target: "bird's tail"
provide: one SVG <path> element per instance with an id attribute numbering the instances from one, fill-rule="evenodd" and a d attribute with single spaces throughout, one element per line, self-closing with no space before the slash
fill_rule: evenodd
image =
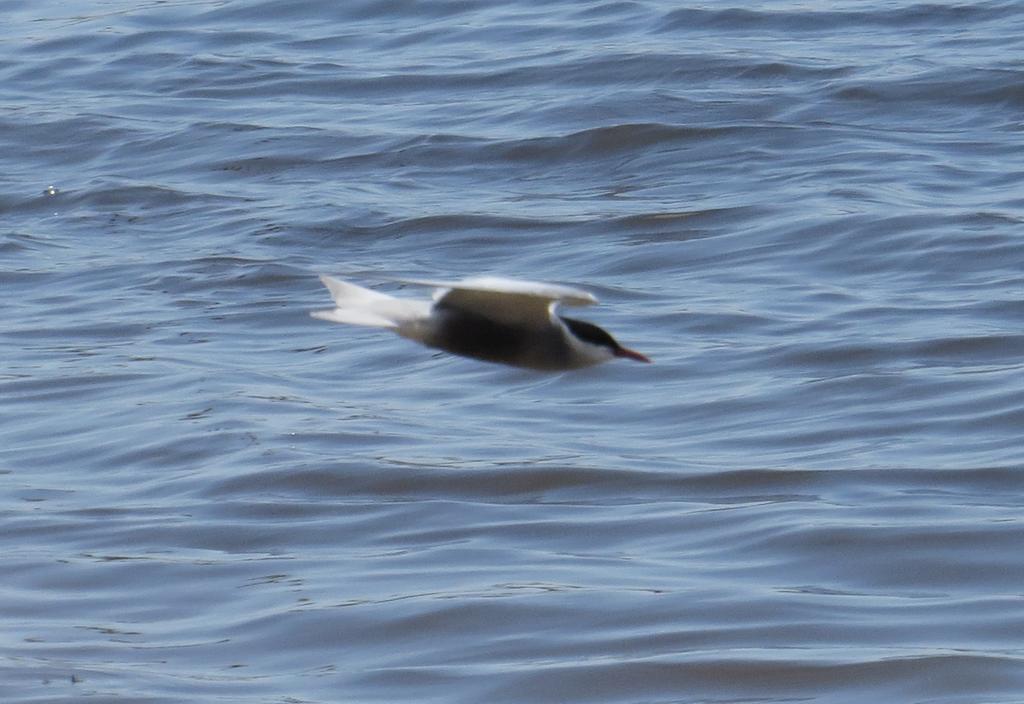
<path id="1" fill-rule="evenodd" d="M 393 328 L 429 315 L 430 303 L 423 301 L 404 300 L 330 277 L 322 274 L 319 278 L 329 291 L 336 306 L 334 310 L 311 311 L 312 317 L 334 322 L 377 327 Z"/>

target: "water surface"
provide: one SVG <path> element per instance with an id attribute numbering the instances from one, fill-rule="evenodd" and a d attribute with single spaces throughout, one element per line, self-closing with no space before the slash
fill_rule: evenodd
<path id="1" fill-rule="evenodd" d="M 1011 2 L 692 5 L 656 2 L 238 2 L 137 3 L 1 3 L 7 26 L 0 63 L 0 345 L 0 545 L 4 559 L 0 692 L 5 702 L 593 702 L 597 703 L 814 702 L 1020 702 L 1024 693 L 1021 430 L 1024 425 L 1024 198 L 1021 140 L 1023 9 Z M 329 325 L 306 315 L 327 302 L 320 271 L 407 296 L 423 293 L 387 280 L 496 273 L 589 287 L 604 303 L 581 314 L 657 361 L 653 366 L 622 361 L 571 374 L 543 375 L 439 355 L 381 331 Z"/>

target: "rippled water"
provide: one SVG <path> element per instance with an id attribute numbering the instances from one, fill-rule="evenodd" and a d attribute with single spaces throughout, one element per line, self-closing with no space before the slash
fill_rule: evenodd
<path id="1" fill-rule="evenodd" d="M 1022 142 L 1024 8 L 1015 2 L 694 4 L 651 2 L 121 2 L 28 3 L 0 2 L 7 29 L 0 41 L 0 334 L 1 696 L 4 702 L 720 702 L 1019 702 L 1024 700 L 1024 474 L 1024 185 Z M 446 278 L 489 272 L 587 286 L 606 304 L 585 313 L 657 364 L 615 363 L 566 375 L 541 375 L 440 355 L 378 330 L 333 326 L 306 316 L 327 303 L 320 271 L 395 291 L 387 277 Z"/>

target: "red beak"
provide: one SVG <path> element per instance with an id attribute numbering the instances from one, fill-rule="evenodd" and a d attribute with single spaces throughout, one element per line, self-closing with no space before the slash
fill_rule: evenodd
<path id="1" fill-rule="evenodd" d="M 652 360 L 640 353 L 623 347 L 619 347 L 614 352 L 615 356 L 632 359 L 639 362 L 648 363 L 652 363 Z"/>

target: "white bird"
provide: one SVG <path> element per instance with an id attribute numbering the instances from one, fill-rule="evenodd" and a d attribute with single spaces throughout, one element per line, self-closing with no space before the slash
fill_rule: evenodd
<path id="1" fill-rule="evenodd" d="M 622 346 L 606 331 L 590 323 L 557 315 L 558 304 L 578 306 L 596 304 L 598 300 L 588 292 L 560 285 L 532 282 L 489 276 L 473 277 L 456 282 L 408 281 L 404 283 L 435 287 L 433 301 L 398 298 L 321 274 L 320 279 L 330 292 L 336 306 L 333 310 L 313 311 L 312 317 L 334 322 L 393 329 L 397 334 L 430 347 L 481 360 L 544 371 L 561 371 L 587 367 L 619 357 L 650 363 L 646 356 Z"/>

